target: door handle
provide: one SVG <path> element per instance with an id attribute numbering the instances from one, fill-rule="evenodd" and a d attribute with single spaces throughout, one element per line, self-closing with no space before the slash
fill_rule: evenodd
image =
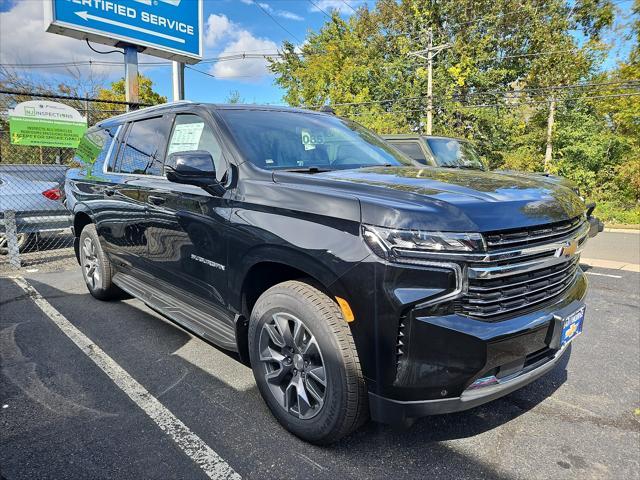
<path id="1" fill-rule="evenodd" d="M 115 190 L 111 189 L 105 189 L 104 191 L 104 195 L 110 197 L 114 195 L 115 194 Z"/>
<path id="2" fill-rule="evenodd" d="M 149 197 L 148 195 L 148 203 L 155 205 L 161 205 L 165 203 L 166 201 L 167 200 L 163 197 L 150 195 Z"/>

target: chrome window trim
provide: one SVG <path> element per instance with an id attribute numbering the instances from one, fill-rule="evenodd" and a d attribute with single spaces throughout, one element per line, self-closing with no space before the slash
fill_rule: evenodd
<path id="1" fill-rule="evenodd" d="M 123 124 L 118 125 L 115 133 L 111 143 L 107 152 L 107 154 L 103 162 L 102 168 L 103 174 L 107 175 L 115 172 L 107 172 L 107 166 L 110 162 L 113 154 L 114 145 L 118 142 L 118 138 Z"/>

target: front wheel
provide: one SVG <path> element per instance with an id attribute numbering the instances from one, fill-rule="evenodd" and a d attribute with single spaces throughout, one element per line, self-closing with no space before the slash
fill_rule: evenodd
<path id="1" fill-rule="evenodd" d="M 360 426 L 367 419 L 367 399 L 366 388 L 357 353 L 350 330 L 335 302 L 317 288 L 300 281 L 288 281 L 270 288 L 257 301 L 251 316 L 249 328 L 249 349 L 253 372 L 260 392 L 275 417 L 288 430 L 305 440 L 319 444 L 327 444 L 338 440 Z"/>

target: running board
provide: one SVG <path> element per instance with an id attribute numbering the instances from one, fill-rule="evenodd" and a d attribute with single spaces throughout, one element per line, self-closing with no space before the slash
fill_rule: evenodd
<path id="1" fill-rule="evenodd" d="M 112 279 L 113 283 L 129 294 L 139 299 L 152 309 L 196 334 L 209 340 L 222 348 L 233 351 L 237 351 L 234 329 L 217 318 L 198 309 L 137 278 L 125 273 L 117 272 Z"/>

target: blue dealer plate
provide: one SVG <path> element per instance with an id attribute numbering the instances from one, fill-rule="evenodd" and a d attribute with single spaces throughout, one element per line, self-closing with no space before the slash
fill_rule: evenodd
<path id="1" fill-rule="evenodd" d="M 563 321 L 563 325 L 560 346 L 563 347 L 582 332 L 584 316 L 585 316 L 585 308 L 583 305 L 581 308 L 567 317 Z"/>

